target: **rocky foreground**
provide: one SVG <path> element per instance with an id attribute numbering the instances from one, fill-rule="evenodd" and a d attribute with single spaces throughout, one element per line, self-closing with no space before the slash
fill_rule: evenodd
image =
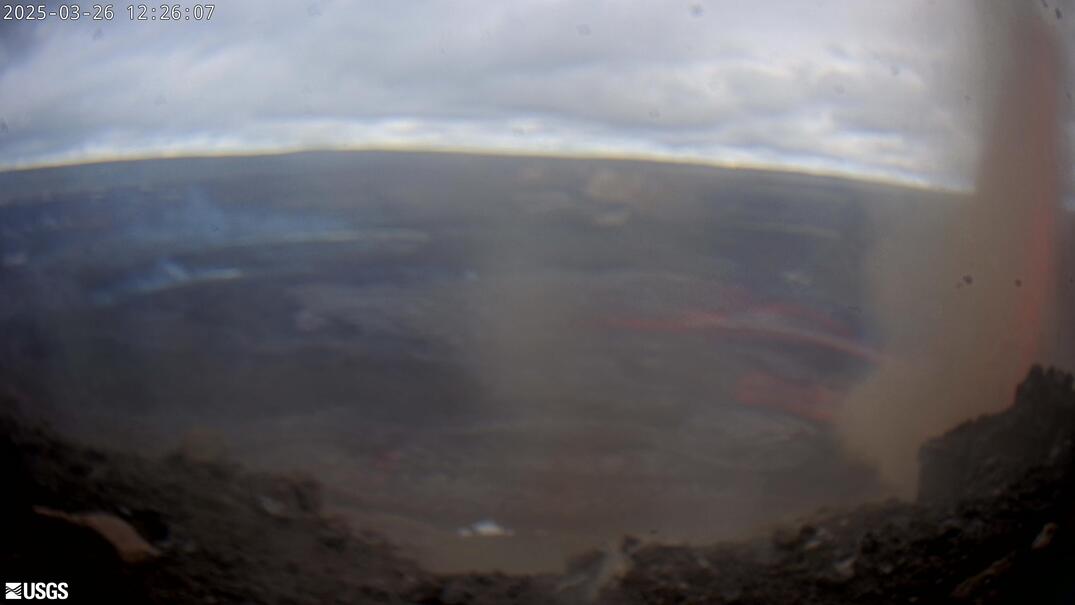
<path id="1" fill-rule="evenodd" d="M 5 582 L 67 582 L 72 602 L 201 603 L 403 603 L 428 605 L 462 603 L 938 603 L 1075 603 L 1075 395 L 1070 374 L 1035 367 L 1017 391 L 1015 404 L 1005 412 L 967 423 L 922 447 L 919 497 L 915 503 L 888 501 L 845 511 L 823 511 L 764 536 L 743 542 L 694 547 L 648 544 L 627 536 L 619 547 L 579 555 L 561 575 L 515 576 L 493 573 L 435 576 L 402 557 L 381 536 L 357 531 L 321 509 L 319 484 L 306 476 L 257 474 L 217 461 L 202 461 L 180 454 L 157 460 L 79 446 L 20 419 L 9 396 L 0 425 L 0 468 L 5 488 L 0 503 L 0 568 Z"/>

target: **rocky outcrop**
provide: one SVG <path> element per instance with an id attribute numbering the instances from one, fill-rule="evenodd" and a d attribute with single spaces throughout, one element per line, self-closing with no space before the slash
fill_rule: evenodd
<path id="1" fill-rule="evenodd" d="M 1035 367 L 1017 390 L 1015 403 L 1004 412 L 971 421 L 925 444 L 920 453 L 921 477 L 918 501 L 911 503 L 893 501 L 862 506 L 855 510 L 815 515 L 775 532 L 770 539 L 706 547 L 646 546 L 630 555 L 630 570 L 601 594 L 602 603 L 716 603 L 757 604 L 796 603 L 1067 603 L 1075 593 L 1075 539 L 1075 395 L 1070 374 Z"/>
<path id="2" fill-rule="evenodd" d="M 1072 376 L 1053 369 L 1044 369 L 1036 365 L 1016 391 L 1014 405 L 1002 413 L 978 418 L 926 443 L 920 451 L 920 473 L 918 501 L 923 504 L 952 504 L 962 501 L 993 497 L 1027 479 L 1028 475 L 1043 474 L 1059 479 L 1070 472 L 1075 454 L 1075 393 L 1072 389 Z"/>
<path id="3" fill-rule="evenodd" d="M 497 603 L 717 604 L 956 603 L 1067 603 L 1075 591 L 1075 395 L 1070 374 L 1035 367 L 1017 390 L 1015 404 L 1002 413 L 973 420 L 926 444 L 921 450 L 921 481 L 918 502 L 887 501 L 844 511 L 819 513 L 749 541 L 697 547 L 646 544 L 630 537 L 615 547 L 576 557 L 562 576 L 531 576 L 484 573 L 438 576 L 421 570 L 374 536 L 352 533 L 347 524 L 322 512 L 317 483 L 307 477 L 268 476 L 182 456 L 153 460 L 73 446 L 47 431 L 29 429 L 0 415 L 0 468 L 11 491 L 0 503 L 0 565 L 9 570 L 65 572 L 81 596 L 95 590 L 131 602 L 488 604 Z M 117 554 L 117 541 L 90 525 L 79 511 L 103 511 L 151 545 L 154 557 L 134 567 Z"/>

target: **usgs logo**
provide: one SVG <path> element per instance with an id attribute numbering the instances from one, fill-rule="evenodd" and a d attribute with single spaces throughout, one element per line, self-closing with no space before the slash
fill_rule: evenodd
<path id="1" fill-rule="evenodd" d="M 32 599 L 63 600 L 68 598 L 68 586 L 67 582 L 55 583 L 33 582 L 23 582 L 17 583 L 5 582 L 5 599 L 13 600 Z"/>

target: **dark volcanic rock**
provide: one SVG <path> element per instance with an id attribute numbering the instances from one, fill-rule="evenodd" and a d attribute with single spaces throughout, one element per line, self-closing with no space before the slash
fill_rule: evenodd
<path id="1" fill-rule="evenodd" d="M 1018 389 L 1015 404 L 1004 412 L 972 421 L 927 444 L 921 451 L 922 477 L 918 503 L 891 502 L 866 505 L 855 510 L 812 516 L 795 528 L 778 530 L 772 538 L 710 547 L 648 546 L 633 554 L 629 572 L 602 592 L 601 603 L 702 603 L 771 604 L 782 603 L 1070 603 L 1075 593 L 1075 545 L 1070 534 L 1075 525 L 1075 460 L 1072 445 L 1075 434 L 1075 395 L 1070 374 L 1035 367 Z"/>
<path id="2" fill-rule="evenodd" d="M 919 502 L 925 504 L 949 504 L 969 499 L 990 497 L 1024 479 L 1030 472 L 1061 472 L 1072 467 L 1075 438 L 1075 394 L 1072 390 L 1072 377 L 1054 369 L 1045 370 L 1036 365 L 1017 390 L 1014 406 L 1002 413 L 973 420 L 925 444 L 920 451 Z"/>
<path id="3" fill-rule="evenodd" d="M 1035 367 L 1018 390 L 1015 405 L 1002 413 L 972 421 L 927 444 L 921 452 L 922 474 L 919 502 L 875 502 L 850 511 L 818 513 L 776 533 L 743 542 L 696 547 L 625 542 L 622 547 L 579 557 L 564 576 L 511 576 L 492 572 L 443 576 L 426 573 L 383 544 L 351 534 L 347 524 L 321 514 L 317 483 L 303 477 L 267 476 L 180 459 L 151 460 L 70 445 L 47 431 L 30 429 L 0 414 L 0 470 L 13 492 L 3 502 L 5 515 L 0 525 L 0 567 L 25 573 L 58 570 L 76 579 L 81 589 L 130 602 L 305 603 L 573 603 L 644 604 L 721 603 L 751 604 L 916 603 L 1070 603 L 1075 592 L 1075 480 L 1075 398 L 1070 374 Z M 95 535 L 31 514 L 32 503 L 64 510 L 115 510 L 165 553 L 151 565 L 135 568 L 123 565 Z"/>

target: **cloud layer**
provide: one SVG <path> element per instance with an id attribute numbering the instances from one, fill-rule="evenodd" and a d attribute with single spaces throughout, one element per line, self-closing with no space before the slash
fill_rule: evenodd
<path id="1" fill-rule="evenodd" d="M 725 164 L 777 166 L 944 185 L 968 184 L 976 153 L 974 131 L 982 110 L 973 62 L 973 3 L 920 0 L 901 2 L 773 1 L 759 7 L 731 1 L 644 2 L 531 0 L 497 3 L 471 0 L 383 3 L 324 0 L 303 4 L 232 0 L 216 7 L 211 22 L 130 22 L 124 4 L 111 22 L 0 23 L 0 168 L 127 156 L 264 151 L 309 148 L 407 147 L 688 158 Z"/>

